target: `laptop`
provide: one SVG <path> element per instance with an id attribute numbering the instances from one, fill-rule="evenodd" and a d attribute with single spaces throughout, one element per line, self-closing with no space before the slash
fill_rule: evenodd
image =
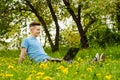
<path id="1" fill-rule="evenodd" d="M 63 60 L 68 62 L 71 63 L 74 57 L 75 57 L 79 50 L 79 48 L 69 48 L 69 49 L 63 58 L 50 58 L 50 61 L 61 62 Z"/>

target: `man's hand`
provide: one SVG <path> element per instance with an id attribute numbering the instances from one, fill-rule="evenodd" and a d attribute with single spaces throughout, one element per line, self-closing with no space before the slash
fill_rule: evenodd
<path id="1" fill-rule="evenodd" d="M 21 51 L 21 52 L 18 63 L 20 64 L 24 59 L 25 57 L 26 52 L 26 48 L 22 48 Z"/>

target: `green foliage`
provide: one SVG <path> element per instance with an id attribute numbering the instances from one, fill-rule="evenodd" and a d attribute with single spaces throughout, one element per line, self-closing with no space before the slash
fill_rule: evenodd
<path id="1" fill-rule="evenodd" d="M 119 42 L 120 38 L 120 34 L 117 32 L 110 30 L 112 29 L 106 28 L 101 28 L 97 30 L 95 30 L 90 34 L 89 34 L 88 38 L 89 36 L 89 41 L 91 45 L 93 46 L 96 45 L 94 46 L 99 45 L 101 47 L 105 47 L 107 45 L 116 45 L 120 44 L 120 40 Z M 93 44 L 91 44 L 91 43 L 92 43 Z"/>
<path id="2" fill-rule="evenodd" d="M 79 47 L 80 45 L 80 36 L 76 28 L 76 26 L 72 25 L 71 29 L 70 27 L 68 27 L 62 31 L 61 32 L 61 36 L 62 34 L 61 38 L 61 42 L 62 44 L 70 47 Z M 62 43 L 62 42 L 63 42 L 64 43 Z"/>
<path id="3" fill-rule="evenodd" d="M 29 16 L 27 15 L 31 13 L 27 11 L 30 9 L 26 8 L 25 8 L 24 4 L 19 1 L 13 0 L 3 0 L 1 1 L 0 2 L 0 7 L 1 5 L 0 10 L 0 15 L 1 13 L 0 19 L 0 46 L 5 47 L 7 47 L 8 49 L 9 46 L 16 47 L 11 45 L 19 45 L 20 43 L 20 41 L 21 31 L 22 33 L 21 28 L 26 27 L 26 18 Z M 12 43 L 7 43 L 7 39 L 11 39 L 10 40 L 12 39 L 12 41 L 9 41 Z M 29 17 L 32 17 L 30 14 Z"/>
<path id="4" fill-rule="evenodd" d="M 81 5 L 81 19 L 83 27 L 89 39 L 89 43 L 91 44 L 95 44 L 100 46 L 104 46 L 107 44 L 116 44 L 120 43 L 119 40 L 119 33 L 115 32 L 118 30 L 114 31 L 113 31 L 107 28 L 108 26 L 105 26 L 106 28 L 100 27 L 107 24 L 107 20 L 111 20 L 110 21 L 113 26 L 117 24 L 116 17 L 116 13 L 120 14 L 116 8 L 116 4 L 120 2 L 120 0 L 111 0 L 113 1 L 107 0 L 69 0 L 70 6 L 74 11 L 76 16 L 77 14 L 78 16 L 78 10 L 77 12 L 78 6 L 79 5 Z M 0 0 L 0 15 L 1 13 L 0 20 L 0 46 L 2 46 L 2 44 L 7 46 L 10 44 L 5 42 L 6 39 L 12 38 L 11 44 L 12 43 L 19 43 L 16 45 L 20 45 L 21 39 L 22 38 L 27 35 L 25 34 L 20 37 L 18 36 L 21 36 L 20 32 L 22 32 L 21 29 L 22 28 L 26 27 L 27 23 L 26 25 L 27 20 L 28 22 L 32 20 L 37 20 L 37 17 L 32 13 L 30 8 L 26 4 L 25 0 Z M 53 25 L 53 20 L 47 4 L 46 0 L 31 0 L 31 3 L 40 15 L 42 16 L 50 30 L 52 28 L 51 32 L 55 30 L 55 25 Z M 69 26 L 70 27 L 65 29 L 61 32 L 60 39 L 60 43 L 64 45 L 71 46 L 76 46 L 80 45 L 80 37 L 76 28 L 73 29 Z M 52 5 L 54 9 L 56 15 L 58 19 L 58 21 L 60 21 L 62 20 L 63 22 L 68 18 L 70 17 L 70 14 L 68 13 L 66 8 L 62 1 L 63 0 L 51 0 Z M 103 28 L 104 29 L 99 29 L 99 28 Z M 27 32 L 25 28 L 24 31 L 26 31 Z M 56 35 L 51 35 L 54 36 Z M 118 27 L 114 27 L 116 28 Z M 75 29 L 75 31 L 73 30 Z"/>

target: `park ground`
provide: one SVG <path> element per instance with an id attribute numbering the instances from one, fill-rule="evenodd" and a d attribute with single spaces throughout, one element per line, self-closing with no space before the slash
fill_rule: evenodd
<path id="1" fill-rule="evenodd" d="M 21 64 L 18 64 L 18 60 L 20 52 L 21 51 L 13 50 L 1 50 L 0 53 L 0 80 L 120 80 L 120 46 L 115 46 L 113 47 L 106 47 L 105 49 L 99 48 L 98 48 L 80 49 L 78 53 L 71 64 L 68 63 L 64 61 L 60 63 L 52 62 L 42 63 L 38 64 L 29 60 L 27 56 L 26 57 L 25 61 Z M 58 52 L 52 53 L 50 49 L 49 48 L 45 48 L 46 53 L 51 56 L 54 57 L 62 58 L 67 51 L 68 49 L 62 47 Z M 94 57 L 96 53 L 100 53 L 98 54 L 104 53 L 106 57 L 105 60 L 105 61 L 92 64 L 90 63 L 91 61 Z"/>

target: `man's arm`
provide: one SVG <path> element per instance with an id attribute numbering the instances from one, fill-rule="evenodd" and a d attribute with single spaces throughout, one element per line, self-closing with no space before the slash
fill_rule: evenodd
<path id="1" fill-rule="evenodd" d="M 27 48 L 26 50 L 26 48 L 22 48 L 21 51 L 21 52 L 18 63 L 20 63 L 24 60 Z"/>

